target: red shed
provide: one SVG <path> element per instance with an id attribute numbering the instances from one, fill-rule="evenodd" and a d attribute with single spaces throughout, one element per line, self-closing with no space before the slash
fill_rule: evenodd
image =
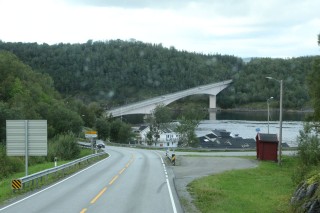
<path id="1" fill-rule="evenodd" d="M 270 134 L 258 133 L 256 137 L 256 141 L 257 159 L 260 160 L 266 160 L 277 161 L 277 157 L 278 145 L 279 141 L 277 135 L 275 134 Z"/>

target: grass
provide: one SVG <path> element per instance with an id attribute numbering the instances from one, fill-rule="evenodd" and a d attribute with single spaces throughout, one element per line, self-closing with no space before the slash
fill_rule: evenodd
<path id="1" fill-rule="evenodd" d="M 25 189 L 21 189 L 16 191 L 13 191 L 11 187 L 11 182 L 13 179 L 17 179 L 25 176 L 25 171 L 23 172 L 16 173 L 11 175 L 7 178 L 3 179 L 0 180 L 0 205 L 4 204 L 6 200 L 8 200 L 17 196 L 23 194 L 27 192 L 41 187 L 42 186 L 50 184 L 66 176 L 76 172 L 88 166 L 88 164 L 82 164 L 82 165 L 78 167 L 74 167 L 63 173 L 59 173 L 54 175 L 50 175 L 47 179 L 44 178 L 42 182 L 39 182 L 36 186 L 36 184 L 32 187 L 25 187 Z M 46 169 L 53 168 L 54 166 L 54 162 L 46 162 L 42 163 L 31 166 L 28 167 L 28 174 L 32 174 Z M 79 158 L 92 154 L 92 150 L 88 149 L 82 149 Z M 90 161 L 90 163 L 93 163 L 109 155 L 104 155 L 94 160 Z M 71 161 L 58 161 L 57 166 L 64 164 Z"/>
<path id="2" fill-rule="evenodd" d="M 212 212 L 245 213 L 262 212 L 266 213 L 281 212 L 291 212 L 292 210 L 289 203 L 296 186 L 291 179 L 293 170 L 297 160 L 293 157 L 287 157 L 283 159 L 282 167 L 277 165 L 279 164 L 272 162 L 260 162 L 258 167 L 253 169 L 237 170 L 230 171 L 215 175 L 205 177 L 194 181 L 188 185 L 188 190 L 194 199 L 195 206 L 202 212 Z"/>

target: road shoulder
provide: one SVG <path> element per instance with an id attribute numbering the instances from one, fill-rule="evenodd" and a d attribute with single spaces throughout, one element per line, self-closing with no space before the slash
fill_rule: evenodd
<path id="1" fill-rule="evenodd" d="M 187 189 L 188 184 L 194 180 L 205 176 L 220 173 L 229 170 L 240 169 L 253 168 L 257 166 L 257 161 L 243 158 L 231 157 L 210 157 L 181 156 L 177 157 L 176 166 L 172 166 L 168 160 L 167 165 L 172 168 L 174 175 L 174 180 L 175 188 L 179 197 L 184 212 L 189 213 L 199 212 L 193 204 L 193 198 L 189 193 Z"/>

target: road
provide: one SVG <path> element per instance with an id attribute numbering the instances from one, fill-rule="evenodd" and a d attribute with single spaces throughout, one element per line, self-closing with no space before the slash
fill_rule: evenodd
<path id="1" fill-rule="evenodd" d="M 114 212 L 118 213 L 125 212 L 135 212 L 139 213 L 148 212 L 159 213 L 182 212 L 172 181 L 173 174 L 171 168 L 165 167 L 162 159 L 157 151 L 136 149 L 117 147 L 106 147 L 107 151 L 111 156 L 61 181 L 46 188 L 19 200 L 5 207 L 0 208 L 0 212 L 10 213 L 25 212 L 32 213 L 41 212 L 76 212 L 80 213 L 91 212 Z"/>

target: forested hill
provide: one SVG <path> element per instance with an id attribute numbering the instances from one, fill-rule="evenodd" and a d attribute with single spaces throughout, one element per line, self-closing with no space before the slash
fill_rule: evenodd
<path id="1" fill-rule="evenodd" d="M 129 42 L 118 40 L 113 41 L 101 42 L 93 42 L 89 41 L 84 44 L 62 44 L 52 45 L 32 43 L 8 43 L 0 42 L 0 49 L 4 49 L 12 52 L 16 55 L 25 63 L 31 66 L 33 70 L 47 73 L 53 78 L 56 89 L 66 96 L 76 96 L 92 100 L 100 101 L 103 100 L 114 101 L 121 104 L 144 99 L 158 95 L 169 93 L 201 85 L 219 81 L 229 79 L 238 71 L 242 68 L 242 60 L 232 56 L 210 55 L 211 56 L 178 51 L 173 48 L 168 49 L 161 46 L 134 41 Z"/>
<path id="2" fill-rule="evenodd" d="M 274 82 L 267 82 L 264 76 L 271 76 L 275 78 L 284 80 L 286 91 L 284 106 L 291 108 L 302 108 L 309 99 L 305 82 L 305 76 L 311 69 L 313 57 L 306 57 L 291 59 L 255 59 L 246 64 L 239 57 L 216 54 L 209 55 L 179 51 L 173 47 L 165 48 L 160 44 L 148 44 L 133 40 L 131 41 L 113 40 L 102 42 L 89 40 L 86 44 L 60 44 L 52 45 L 32 43 L 12 43 L 0 42 L 0 49 L 8 50 L 18 56 L 22 61 L 30 66 L 36 71 L 49 74 L 53 78 L 56 89 L 66 97 L 78 97 L 87 102 L 98 101 L 111 107 L 120 104 L 124 104 L 201 85 L 234 78 L 234 84 L 219 97 L 218 102 L 219 106 L 228 108 L 247 103 L 264 101 L 271 96 L 277 97 L 279 93 L 279 86 Z"/>

